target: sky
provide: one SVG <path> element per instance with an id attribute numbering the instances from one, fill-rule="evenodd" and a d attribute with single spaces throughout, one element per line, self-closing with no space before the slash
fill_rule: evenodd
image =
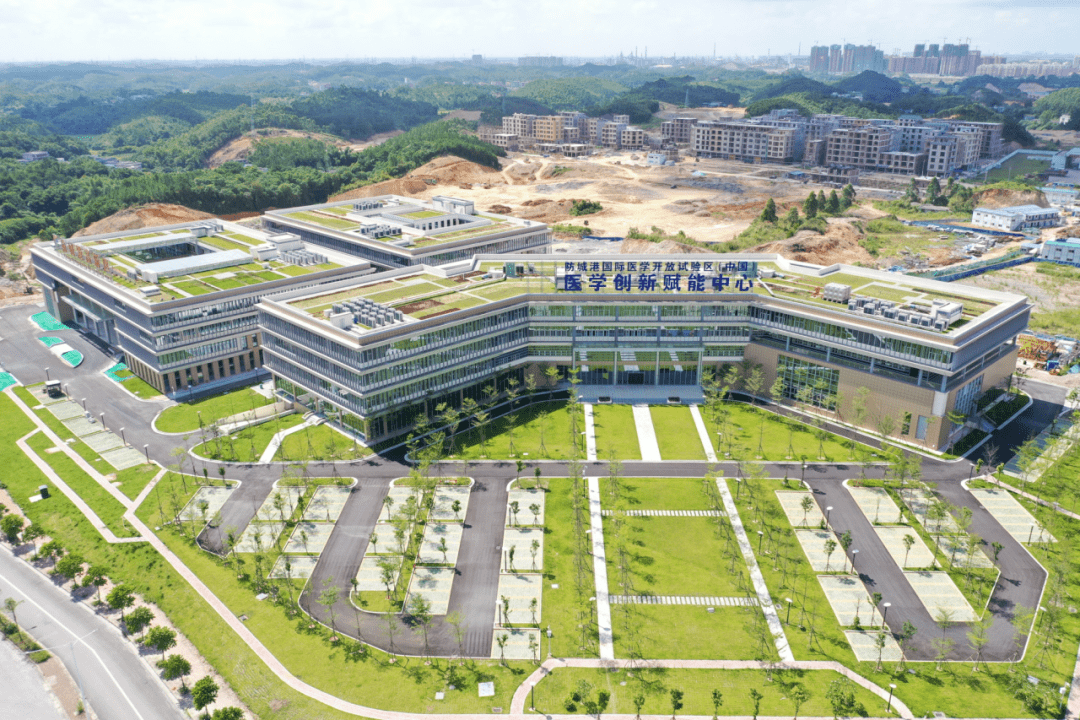
<path id="1" fill-rule="evenodd" d="M 985 54 L 1025 53 L 1080 54 L 1072 29 L 1080 27 L 1080 0 L 585 0 L 397 0 L 34 0 L 0 0 L 0 62 L 234 59 L 468 57 L 475 53 L 491 57 L 542 55 L 602 57 L 634 52 L 660 58 L 673 55 L 712 55 L 714 43 L 719 56 L 807 53 L 812 44 L 873 43 L 890 55 L 896 49 L 909 52 L 915 43 L 959 42 L 967 39 Z"/>

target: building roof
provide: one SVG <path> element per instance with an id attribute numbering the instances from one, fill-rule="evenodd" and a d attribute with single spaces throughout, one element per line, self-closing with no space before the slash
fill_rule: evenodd
<path id="1" fill-rule="evenodd" d="M 1022 214 L 1024 215 L 1045 213 L 1046 212 L 1058 212 L 1053 208 L 1045 208 L 1036 205 L 1028 204 L 1029 205 L 1014 206 L 994 209 L 981 207 L 976 208 L 974 212 L 1009 217 Z"/>

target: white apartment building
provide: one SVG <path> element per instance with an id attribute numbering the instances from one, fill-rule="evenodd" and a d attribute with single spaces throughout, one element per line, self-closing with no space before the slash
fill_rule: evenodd
<path id="1" fill-rule="evenodd" d="M 697 156 L 704 157 L 737 160 L 748 162 L 789 162 L 795 160 L 796 130 L 789 128 L 777 128 L 746 122 L 730 122 L 700 121 L 693 127 L 691 149 Z"/>

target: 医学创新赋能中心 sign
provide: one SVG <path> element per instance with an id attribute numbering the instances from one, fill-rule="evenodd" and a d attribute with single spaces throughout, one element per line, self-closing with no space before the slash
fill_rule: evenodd
<path id="1" fill-rule="evenodd" d="M 757 262 L 739 261 L 567 261 L 564 265 L 564 275 L 561 289 L 570 292 L 583 292 L 588 289 L 598 293 L 610 287 L 616 292 L 646 292 L 669 291 L 704 292 L 747 292 L 753 289 L 753 278 L 757 273 Z"/>

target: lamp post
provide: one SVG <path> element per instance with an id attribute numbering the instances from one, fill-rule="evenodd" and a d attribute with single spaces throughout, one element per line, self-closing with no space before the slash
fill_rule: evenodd
<path id="1" fill-rule="evenodd" d="M 546 630 L 546 634 L 548 639 L 548 658 L 551 658 L 553 656 L 552 649 L 552 632 L 549 624 Z"/>
<path id="2" fill-rule="evenodd" d="M 125 428 L 120 426 L 119 431 L 120 432 L 122 439 L 122 443 L 126 446 Z"/>
<path id="3" fill-rule="evenodd" d="M 759 536 L 759 546 L 758 553 L 760 556 L 761 552 L 763 537 L 763 531 L 758 529 L 757 533 Z"/>
<path id="4" fill-rule="evenodd" d="M 530 683 L 530 710 L 535 711 L 535 689 L 536 683 Z"/>
<path id="5" fill-rule="evenodd" d="M 51 379 L 50 376 L 50 367 L 45 367 L 44 369 L 46 373 L 47 382 Z"/>
<path id="6" fill-rule="evenodd" d="M 148 444 L 144 444 L 144 452 L 148 465 L 150 461 L 148 453 Z"/>
<path id="7" fill-rule="evenodd" d="M 741 487 L 742 481 L 740 478 L 736 478 L 737 488 L 736 501 L 738 500 L 741 493 Z"/>
<path id="8" fill-rule="evenodd" d="M 828 527 L 830 522 L 829 519 L 830 515 L 833 508 L 832 506 L 827 506 L 826 511 L 826 524 Z"/>
<path id="9" fill-rule="evenodd" d="M 854 549 L 852 552 L 851 567 L 852 571 L 858 575 L 858 571 L 857 571 L 855 562 L 859 551 L 858 549 Z"/>
<path id="10" fill-rule="evenodd" d="M 99 417 L 103 430 L 107 429 L 105 424 L 104 417 L 104 413 L 102 412 L 103 413 L 99 413 Z"/>
<path id="11" fill-rule="evenodd" d="M 886 621 L 888 609 L 892 606 L 890 602 L 885 602 L 883 605 L 883 627 L 887 627 Z"/>
<path id="12" fill-rule="evenodd" d="M 785 598 L 787 605 L 787 612 L 785 620 L 785 624 L 791 625 L 789 624 L 792 601 L 792 598 Z"/>
<path id="13" fill-rule="evenodd" d="M 889 696 L 887 704 L 887 711 L 891 710 L 891 700 L 893 693 L 896 688 L 896 684 L 891 684 L 890 682 L 889 686 L 890 690 L 889 692 Z"/>
<path id="14" fill-rule="evenodd" d="M 81 401 L 84 411 L 86 410 L 86 399 L 82 397 Z"/>

